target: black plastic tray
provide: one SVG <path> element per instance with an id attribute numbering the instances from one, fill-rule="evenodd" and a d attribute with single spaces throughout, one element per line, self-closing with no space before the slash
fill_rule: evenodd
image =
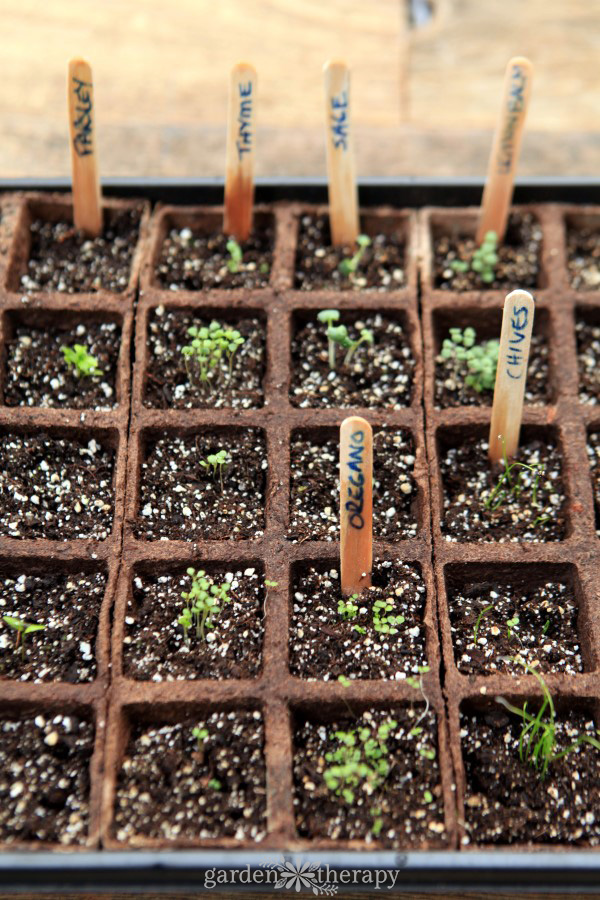
<path id="1" fill-rule="evenodd" d="M 121 890 L 142 895 L 191 891 L 211 893 L 297 894 L 294 883 L 276 889 L 273 874 L 270 882 L 253 880 L 251 873 L 286 862 L 296 867 L 318 864 L 342 897 L 356 893 L 397 893 L 415 890 L 446 897 L 447 892 L 539 892 L 578 896 L 600 891 L 600 850 L 524 852 L 501 849 L 492 852 L 475 850 L 438 852 L 327 852 L 299 853 L 260 851 L 64 852 L 20 852 L 0 854 L 0 894 L 110 894 Z M 358 180 L 361 206 L 384 204 L 401 207 L 474 205 L 480 203 L 484 180 L 477 178 L 371 178 Z M 139 197 L 171 204 L 215 204 L 223 201 L 223 180 L 219 178 L 110 178 L 102 181 L 103 192 L 108 196 Z M 514 203 L 556 202 L 582 204 L 600 204 L 600 178 L 561 178 L 517 179 Z M 283 199 L 315 203 L 327 201 L 327 180 L 310 178 L 257 178 L 256 201 L 267 203 Z M 70 179 L 0 179 L 0 191 L 70 191 Z M 227 872 L 227 884 L 207 886 L 207 875 L 214 871 Z M 313 895 L 310 886 L 301 888 L 304 895 Z M 381 882 L 376 892 L 376 872 Z"/>

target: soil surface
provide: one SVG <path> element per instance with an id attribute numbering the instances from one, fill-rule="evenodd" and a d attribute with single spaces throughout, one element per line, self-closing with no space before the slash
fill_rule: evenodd
<path id="1" fill-rule="evenodd" d="M 504 241 L 497 249 L 498 261 L 495 267 L 495 280 L 491 283 L 484 283 L 478 274 L 470 269 L 466 272 L 456 272 L 452 267 L 452 262 L 458 260 L 469 263 L 478 247 L 473 237 L 469 236 L 456 237 L 443 235 L 434 240 L 433 280 L 435 288 L 453 291 L 477 291 L 501 289 L 534 288 L 538 286 L 542 240 L 542 228 L 531 214 L 512 213 L 510 217 Z"/>
<path id="2" fill-rule="evenodd" d="M 218 408 L 229 407 L 245 409 L 261 407 L 264 403 L 263 380 L 265 372 L 265 352 L 266 338 L 264 325 L 256 318 L 217 319 L 222 326 L 238 330 L 245 340 L 234 355 L 231 377 L 227 358 L 223 357 L 218 366 L 210 372 L 208 385 L 200 381 L 200 368 L 189 362 L 190 374 L 186 368 L 182 347 L 189 346 L 193 338 L 187 334 L 190 327 L 208 327 L 214 318 L 195 316 L 192 312 L 167 309 L 159 305 L 150 317 L 147 344 L 149 357 L 145 399 L 146 406 L 161 408 Z"/>
<path id="3" fill-rule="evenodd" d="M 191 591 L 192 578 L 188 575 L 135 576 L 133 584 L 133 594 L 127 607 L 123 657 L 125 675 L 136 680 L 156 682 L 200 678 L 255 678 L 260 670 L 262 654 L 264 591 L 262 577 L 252 566 L 242 571 L 208 570 L 207 577 L 214 585 L 229 584 L 230 602 L 221 605 L 221 612 L 213 621 L 214 628 L 205 630 L 205 639 L 196 633 L 196 627 L 189 629 L 187 641 L 182 625 L 177 622 L 187 604 L 180 594 Z"/>
<path id="4" fill-rule="evenodd" d="M 136 529 L 138 537 L 149 540 L 165 538 L 172 540 L 235 540 L 256 538 L 262 535 L 265 525 L 265 506 L 267 455 L 264 434 L 257 429 L 244 429 L 234 433 L 208 430 L 187 437 L 163 437 L 150 444 L 142 466 L 140 500 Z M 209 456 L 226 449 L 230 461 L 223 469 L 223 486 L 218 473 L 201 465 Z"/>
<path id="5" fill-rule="evenodd" d="M 71 683 L 81 683 L 93 680 L 97 671 L 95 647 L 100 609 L 106 585 L 106 576 L 101 573 L 66 575 L 24 575 L 0 578 L 0 617 L 7 616 L 32 624 L 43 624 L 45 629 L 25 635 L 24 649 L 17 631 L 0 619 L 0 677 L 34 682 L 65 681 Z"/>
<path id="6" fill-rule="evenodd" d="M 307 436 L 295 436 L 291 443 L 290 522 L 288 537 L 294 541 L 317 540 L 339 540 L 339 440 L 333 439 L 311 441 Z M 413 476 L 415 457 L 414 445 L 410 431 L 377 431 L 373 438 L 373 521 L 375 539 L 397 541 L 417 536 L 417 486 Z"/>
<path id="7" fill-rule="evenodd" d="M 4 388 L 4 399 L 7 406 L 21 406 L 51 408 L 58 407 L 82 409 L 113 409 L 116 405 L 116 378 L 120 344 L 120 330 L 116 323 L 90 323 L 77 325 L 67 330 L 51 330 L 21 326 L 16 328 L 14 339 L 6 342 L 7 364 Z M 75 344 L 83 345 L 89 354 L 95 357 L 101 376 L 78 376 L 76 368 L 67 364 L 61 346 L 73 348 Z"/>
<path id="8" fill-rule="evenodd" d="M 567 264 L 570 284 L 574 289 L 583 291 L 600 290 L 600 233 L 598 229 L 585 228 L 577 229 L 567 226 L 566 246 Z"/>
<path id="9" fill-rule="evenodd" d="M 337 568 L 329 570 L 312 568 L 295 580 L 293 590 L 293 608 L 290 626 L 290 666 L 293 674 L 308 679 L 337 680 L 340 676 L 369 679 L 401 680 L 411 675 L 417 675 L 420 667 L 426 665 L 426 631 L 423 621 L 426 596 L 426 589 L 419 571 L 414 567 L 401 562 L 376 561 L 373 570 L 373 585 L 352 602 L 342 598 Z M 377 614 L 374 605 L 378 601 L 386 601 L 386 607 Z M 389 616 L 405 618 L 395 624 L 389 622 Z M 418 687 L 415 692 L 415 699 L 419 699 Z M 346 608 L 340 611 L 340 603 Z M 380 629 L 390 628 L 388 633 Z"/>
<path id="10" fill-rule="evenodd" d="M 375 290 L 383 292 L 399 290 L 406 286 L 404 241 L 385 234 L 370 235 L 371 243 L 365 250 L 355 271 L 346 276 L 338 268 L 343 260 L 352 260 L 358 250 L 358 245 L 332 246 L 328 216 L 304 216 L 300 221 L 296 255 L 295 288 L 306 291 L 321 290 Z"/>
<path id="11" fill-rule="evenodd" d="M 362 328 L 371 329 L 374 339 L 373 345 L 364 343 L 359 346 L 348 365 L 344 364 L 345 351 L 336 347 L 336 370 L 329 368 L 327 326 L 317 320 L 316 311 L 314 319 L 299 327 L 292 342 L 292 360 L 293 370 L 290 397 L 292 405 L 303 408 L 399 408 L 410 406 L 415 364 L 407 333 L 399 321 L 381 315 L 349 313 L 343 311 L 339 324 L 347 325 L 350 340 L 356 340 Z"/>
<path id="12" fill-rule="evenodd" d="M 437 407 L 444 408 L 471 405 L 492 406 L 494 389 L 478 392 L 464 381 L 470 372 L 466 360 L 445 359 L 438 355 L 436 359 L 435 382 L 435 402 Z M 525 394 L 525 403 L 540 404 L 548 402 L 550 398 L 550 389 L 548 355 L 548 344 L 543 335 L 534 334 L 531 340 Z"/>
<path id="13" fill-rule="evenodd" d="M 0 841 L 18 844 L 29 842 L 72 844 L 82 844 L 87 836 L 89 813 L 89 765 L 94 745 L 94 729 L 91 723 L 74 715 L 59 714 L 53 715 L 42 714 L 18 719 L 1 718 L 0 723 Z"/>
<path id="14" fill-rule="evenodd" d="M 383 846 L 422 847 L 443 845 L 445 837 L 442 793 L 437 756 L 437 729 L 434 715 L 430 712 L 423 716 L 424 706 L 418 705 L 413 707 L 388 711 L 367 711 L 357 718 L 344 717 L 326 724 L 310 721 L 300 722 L 295 733 L 294 775 L 296 824 L 301 838 L 360 839 Z M 326 784 L 324 771 L 340 764 L 326 759 L 327 754 L 343 746 L 334 732 L 354 733 L 356 744 L 361 750 L 361 762 L 365 762 L 363 743 L 360 739 L 360 730 L 365 728 L 364 737 L 377 739 L 377 729 L 381 724 L 396 722 L 385 742 L 385 758 L 391 767 L 384 781 L 371 789 L 365 777 L 353 789 L 354 799 L 350 803 Z M 416 728 L 419 734 L 410 734 Z"/>
<path id="15" fill-rule="evenodd" d="M 515 460 L 527 465 L 544 466 L 538 482 L 536 506 L 533 491 L 536 475 L 524 468 L 513 469 L 511 476 L 515 484 L 520 474 L 521 491 L 518 497 L 507 494 L 498 509 L 486 509 L 485 504 L 500 481 L 504 467 L 493 472 L 489 463 L 487 440 L 467 436 L 460 445 L 450 447 L 441 454 L 440 467 L 444 492 L 444 517 L 441 523 L 442 532 L 448 541 L 542 542 L 563 539 L 566 533 L 565 498 L 562 484 L 560 455 L 557 446 L 551 441 L 534 439 L 521 442 Z M 496 495 L 493 504 L 499 502 L 503 489 Z"/>
<path id="16" fill-rule="evenodd" d="M 142 837 L 174 841 L 196 840 L 227 836 L 241 840 L 262 841 L 266 831 L 266 786 L 263 754 L 264 732 L 261 716 L 259 712 L 215 712 L 203 719 L 174 724 L 134 724 L 117 783 L 115 813 L 116 838 L 121 841 Z M 191 732 L 196 728 L 209 732 L 200 744 Z"/>
<path id="17" fill-rule="evenodd" d="M 452 635 L 456 665 L 461 673 L 482 675 L 508 672 L 517 675 L 523 675 L 525 671 L 521 660 L 540 672 L 575 674 L 584 671 L 577 630 L 578 607 L 571 586 L 551 581 L 533 586 L 499 584 L 491 581 L 465 584 L 462 589 L 449 591 L 449 605 Z"/>
<path id="18" fill-rule="evenodd" d="M 116 210 L 105 213 L 105 225 L 103 235 L 93 239 L 87 237 L 70 223 L 62 222 L 56 223 L 40 220 L 31 223 L 31 250 L 26 272 L 21 279 L 21 288 L 27 292 L 41 291 L 73 293 L 105 291 L 121 293 L 128 287 L 133 256 L 137 245 L 141 214 L 139 210 Z"/>
<path id="19" fill-rule="evenodd" d="M 596 532 L 600 537 L 600 432 L 589 432 L 588 437 L 587 450 L 590 463 L 590 468 L 592 479 L 592 485 L 594 494 L 596 523 Z"/>
<path id="20" fill-rule="evenodd" d="M 519 740 L 523 727 L 523 719 L 507 713 L 500 705 L 485 715 L 461 715 L 461 737 L 466 780 L 465 814 L 467 833 L 464 843 L 488 844 L 563 843 L 572 846 L 600 844 L 600 752 L 588 745 L 581 746 L 565 757 L 550 764 L 545 779 L 526 759 L 520 760 Z M 566 718 L 558 717 L 556 721 L 556 750 L 566 749 L 582 733 L 598 738 L 592 717 L 573 713 Z M 528 710 L 537 713 L 536 703 L 529 702 Z"/>
<path id="21" fill-rule="evenodd" d="M 229 268 L 232 258 L 227 248 L 228 237 L 220 231 L 207 234 L 201 231 L 188 228 L 172 229 L 165 238 L 156 269 L 156 276 L 161 286 L 173 291 L 183 290 L 196 291 L 200 290 L 241 288 L 252 290 L 268 287 L 273 258 L 274 238 L 274 229 L 271 225 L 265 229 L 255 232 L 241 247 L 243 254 L 238 270 L 233 272 Z"/>
<path id="22" fill-rule="evenodd" d="M 102 446 L 93 437 L 87 442 L 53 438 L 42 433 L 36 436 L 0 434 L 0 534 L 21 539 L 44 538 L 54 540 L 88 539 L 105 540 L 112 529 L 114 500 L 113 479 L 114 451 Z"/>
<path id="23" fill-rule="evenodd" d="M 584 403 L 596 405 L 600 399 L 600 327 L 579 319 L 576 323 L 576 332 L 578 359 L 579 381 L 579 400 Z"/>

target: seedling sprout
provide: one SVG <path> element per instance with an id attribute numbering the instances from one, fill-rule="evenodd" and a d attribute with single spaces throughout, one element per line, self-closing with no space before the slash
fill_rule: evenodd
<path id="1" fill-rule="evenodd" d="M 104 373 L 98 367 L 98 361 L 96 357 L 90 354 L 85 346 L 80 344 L 74 344 L 72 348 L 67 346 L 61 346 L 61 350 L 66 364 L 74 369 L 75 373 L 78 378 L 96 376 L 100 376 Z"/>
<path id="2" fill-rule="evenodd" d="M 463 330 L 459 328 L 449 328 L 449 338 L 444 339 L 440 355 L 447 365 L 459 370 L 464 364 L 469 372 L 464 379 L 466 385 L 472 388 L 478 393 L 494 390 L 500 342 L 496 339 L 476 344 L 476 332 L 472 327 L 468 327 Z"/>
<path id="3" fill-rule="evenodd" d="M 328 358 L 330 370 L 336 370 L 336 345 L 347 351 L 342 362 L 345 367 L 349 365 L 358 347 L 363 343 L 374 344 L 374 337 L 372 331 L 366 328 L 360 330 L 358 338 L 353 341 L 349 336 L 347 327 L 343 324 L 335 325 L 341 316 L 338 310 L 323 310 L 317 315 L 318 320 L 327 325 L 326 335 L 328 340 Z"/>
<path id="4" fill-rule="evenodd" d="M 358 250 L 350 259 L 343 259 L 339 264 L 338 268 L 343 276 L 348 277 L 356 272 L 367 249 L 372 244 L 370 237 L 364 234 L 359 234 L 356 239 Z"/>
<path id="5" fill-rule="evenodd" d="M 24 661 L 25 655 L 25 638 L 27 634 L 45 630 L 45 625 L 34 623 L 27 623 L 26 621 L 10 616 L 3 616 L 3 621 L 12 629 L 16 632 L 16 637 L 15 648 L 21 647 L 21 656 Z"/>
<path id="6" fill-rule="evenodd" d="M 188 336 L 192 338 L 190 344 L 183 346 L 181 352 L 183 356 L 187 374 L 191 384 L 197 374 L 201 386 L 205 389 L 209 386 L 211 379 L 215 382 L 222 373 L 221 360 L 226 359 L 228 363 L 228 381 L 231 381 L 235 356 L 239 347 L 245 343 L 245 339 L 238 330 L 225 328 L 218 322 L 214 320 L 207 326 L 191 326 L 188 330 Z"/>
<path id="7" fill-rule="evenodd" d="M 495 279 L 495 267 L 498 262 L 497 248 L 498 237 L 495 231 L 488 231 L 485 236 L 481 244 L 474 252 L 470 261 L 455 260 L 450 263 L 450 267 L 457 272 L 467 272 L 469 268 L 479 276 L 480 280 L 486 284 L 491 284 Z"/>
<path id="8" fill-rule="evenodd" d="M 224 471 L 231 461 L 227 451 L 225 450 L 220 450 L 213 454 L 209 454 L 206 459 L 200 461 L 200 465 L 208 470 L 212 470 L 212 474 L 213 478 L 216 478 L 218 473 L 220 481 L 221 491 L 222 493 L 224 490 L 224 486 L 223 477 Z"/>
<path id="9" fill-rule="evenodd" d="M 478 616 L 474 626 L 473 633 L 473 643 L 477 644 L 478 633 L 484 616 L 494 608 L 492 603 L 479 612 Z"/>
<path id="10" fill-rule="evenodd" d="M 236 240 L 232 237 L 227 240 L 226 248 L 230 256 L 227 262 L 228 271 L 234 274 L 240 270 L 242 264 L 243 254 L 242 249 Z"/>
<path id="11" fill-rule="evenodd" d="M 396 720 L 391 720 L 378 726 L 375 735 L 368 726 L 346 731 L 335 731 L 329 738 L 338 742 L 338 746 L 325 754 L 326 761 L 333 764 L 324 770 L 324 778 L 327 788 L 350 805 L 354 803 L 356 789 L 361 788 L 370 795 L 384 783 L 391 769 L 388 757 L 389 750 L 386 743 L 391 731 L 398 726 Z"/>
<path id="12" fill-rule="evenodd" d="M 203 570 L 196 570 L 190 566 L 186 571 L 192 582 L 190 590 L 181 594 L 182 599 L 187 603 L 177 622 L 183 626 L 185 643 L 189 645 L 189 631 L 195 623 L 196 636 L 204 642 L 206 638 L 206 630 L 211 630 L 215 627 L 214 623 L 220 614 L 223 605 L 230 601 L 229 593 L 230 585 L 226 582 L 219 584 L 215 584 L 212 578 Z"/>

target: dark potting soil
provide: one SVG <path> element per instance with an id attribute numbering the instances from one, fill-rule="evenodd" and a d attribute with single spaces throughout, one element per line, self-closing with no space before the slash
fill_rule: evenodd
<path id="1" fill-rule="evenodd" d="M 578 606 L 571 587 L 565 584 L 550 581 L 529 586 L 491 582 L 466 583 L 461 589 L 449 591 L 449 607 L 455 662 L 460 672 L 467 674 L 483 675 L 507 672 L 523 676 L 525 663 L 542 673 L 561 673 L 574 674 L 584 671 L 577 629 Z"/>
<path id="2" fill-rule="evenodd" d="M 100 609 L 106 585 L 106 576 L 101 573 L 62 575 L 24 575 L 0 578 L 0 677 L 33 682 L 63 681 L 75 684 L 92 681 L 96 675 L 95 647 Z M 26 635 L 24 643 L 18 632 L 1 619 L 4 615 L 27 623 L 44 625 L 44 629 Z"/>
<path id="3" fill-rule="evenodd" d="M 464 382 L 470 371 L 466 360 L 448 359 L 438 356 L 436 360 L 435 381 L 435 402 L 437 407 L 444 408 L 471 405 L 491 406 L 493 401 L 493 389 L 479 391 Z M 548 402 L 550 394 L 548 355 L 548 343 L 541 334 L 533 334 L 531 341 L 525 393 L 525 403 L 537 404 Z"/>
<path id="4" fill-rule="evenodd" d="M 347 326 L 351 340 L 356 340 L 361 329 L 366 328 L 373 332 L 374 342 L 371 346 L 365 343 L 359 346 L 348 365 L 343 364 L 346 352 L 336 347 L 336 370 L 329 369 L 327 327 L 318 321 L 316 311 L 314 319 L 299 327 L 292 342 L 292 356 L 293 370 L 290 397 L 292 405 L 303 408 L 398 408 L 410 406 L 415 364 L 407 333 L 399 321 L 377 314 L 342 313 L 340 323 Z"/>
<path id="5" fill-rule="evenodd" d="M 567 225 L 566 244 L 566 262 L 570 284 L 574 289 L 584 291 L 600 290 L 600 230 L 591 228 L 575 228 Z"/>
<path id="6" fill-rule="evenodd" d="M 156 276 L 161 286 L 173 291 L 183 290 L 196 291 L 200 290 L 241 288 L 252 290 L 268 287 L 273 258 L 274 238 L 274 227 L 270 224 L 267 228 L 255 232 L 241 247 L 243 255 L 237 271 L 232 272 L 229 267 L 232 258 L 227 248 L 228 236 L 219 231 L 207 234 L 190 228 L 172 229 L 165 238 L 156 270 Z"/>
<path id="7" fill-rule="evenodd" d="M 13 434 L 0 435 L 0 534 L 19 539 L 44 538 L 54 540 L 88 539 L 105 540 L 112 529 L 114 497 L 113 480 L 114 452 L 100 444 L 93 438 L 86 442 L 50 437 L 42 433 L 34 436 Z"/>
<path id="8" fill-rule="evenodd" d="M 466 782 L 465 812 L 467 835 L 463 840 L 465 844 L 524 844 L 529 842 L 543 844 L 563 843 L 572 846 L 600 844 L 600 752 L 588 745 L 582 745 L 563 758 L 551 763 L 544 778 L 526 758 L 520 760 L 519 741 L 523 727 L 523 720 L 515 715 L 511 715 L 499 706 L 486 714 L 461 715 L 461 733 Z M 592 717 L 572 712 L 568 717 L 556 717 L 556 752 L 567 748 L 581 733 L 598 738 Z M 537 714 L 536 703 L 529 702 L 528 711 Z M 515 703 L 520 709 L 523 703 Z"/>
<path id="9" fill-rule="evenodd" d="M 264 433 L 257 429 L 241 429 L 235 432 L 205 431 L 186 437 L 163 437 L 149 444 L 141 469 L 141 483 L 139 513 L 135 524 L 138 537 L 149 540 L 165 538 L 172 540 L 236 540 L 257 538 L 262 535 L 265 525 L 265 507 L 267 454 Z M 223 468 L 223 486 L 217 473 L 202 466 L 208 457 L 226 449 L 230 462 Z"/>
<path id="10" fill-rule="evenodd" d="M 406 286 L 404 241 L 395 236 L 380 233 L 371 236 L 371 244 L 366 249 L 354 273 L 345 276 L 338 267 L 343 260 L 352 260 L 359 246 L 332 247 L 328 216 L 303 216 L 300 221 L 295 266 L 295 288 L 307 291 L 322 290 L 375 290 L 383 292 L 398 290 Z"/>
<path id="11" fill-rule="evenodd" d="M 26 272 L 21 279 L 21 288 L 27 292 L 41 291 L 73 293 L 105 291 L 120 293 L 126 290 L 129 283 L 131 266 L 137 243 L 141 215 L 140 210 L 116 210 L 105 213 L 105 222 L 103 234 L 96 238 L 89 238 L 75 228 L 72 223 L 37 220 L 31 224 L 31 250 Z"/>
<path id="12" fill-rule="evenodd" d="M 421 705 L 408 708 L 366 711 L 356 719 L 345 717 L 326 724 L 309 720 L 298 723 L 294 738 L 294 801 L 297 828 L 301 838 L 358 839 L 376 843 L 382 846 L 422 847 L 443 845 L 445 838 L 442 791 L 437 756 L 437 730 L 435 716 Z M 377 730 L 383 723 L 396 723 L 386 740 L 384 757 L 390 765 L 388 776 L 370 786 L 367 777 L 359 778 L 359 783 L 351 787 L 354 796 L 351 802 L 336 793 L 336 788 L 327 786 L 325 772 L 340 764 L 326 758 L 343 746 L 335 732 L 353 733 L 357 746 L 361 751 L 361 762 L 368 764 L 361 736 L 377 741 Z M 340 787 L 350 787 L 346 781 Z"/>
<path id="13" fill-rule="evenodd" d="M 215 712 L 203 719 L 174 724 L 134 724 L 117 782 L 114 826 L 117 840 L 134 842 L 136 837 L 185 841 L 228 836 L 240 840 L 262 841 L 266 832 L 266 785 L 263 753 L 264 731 L 260 712 Z M 192 733 L 195 727 L 208 732 L 201 745 Z"/>
<path id="14" fill-rule="evenodd" d="M 311 440 L 302 434 L 291 440 L 290 524 L 287 536 L 294 541 L 317 540 L 339 540 L 339 439 Z M 417 532 L 417 487 L 413 477 L 415 458 L 414 444 L 409 431 L 388 431 L 375 432 L 373 440 L 374 467 L 373 478 L 373 510 L 375 539 L 397 541 L 415 536 Z"/>
<path id="15" fill-rule="evenodd" d="M 213 629 L 205 628 L 205 637 L 197 633 L 195 624 L 188 632 L 187 639 L 179 620 L 186 605 L 181 592 L 189 592 L 192 582 L 190 575 L 135 576 L 133 583 L 133 591 L 127 607 L 123 655 L 124 673 L 130 678 L 155 682 L 203 678 L 248 678 L 258 676 L 262 655 L 264 590 L 262 575 L 253 567 L 235 571 L 207 571 L 207 578 L 214 585 L 229 584 L 230 602 L 221 605 L 221 611 L 212 621 Z"/>
<path id="16" fill-rule="evenodd" d="M 435 288 L 454 291 L 476 291 L 500 289 L 536 288 L 538 284 L 542 238 L 542 228 L 531 213 L 512 213 L 509 218 L 509 222 L 504 240 L 497 250 L 498 262 L 495 267 L 495 277 L 492 283 L 484 283 L 477 273 L 470 269 L 466 272 L 455 272 L 451 264 L 457 260 L 469 263 L 478 247 L 473 237 L 444 235 L 434 240 L 433 280 Z"/>
<path id="17" fill-rule="evenodd" d="M 352 601 L 342 596 L 338 569 L 310 568 L 296 579 L 293 588 L 293 608 L 290 626 L 290 664 L 292 673 L 303 678 L 335 681 L 339 676 L 369 679 L 401 680 L 412 675 L 418 675 L 419 668 L 427 664 L 425 649 L 426 631 L 423 620 L 427 591 L 417 568 L 404 563 L 378 560 L 373 567 L 373 586 Z M 386 601 L 386 609 L 379 612 L 379 631 L 374 604 L 378 601 Z M 396 624 L 389 624 L 389 616 L 405 618 Z M 416 688 L 415 700 L 421 696 Z M 391 629 L 385 634 L 384 627 Z"/>
<path id="18" fill-rule="evenodd" d="M 89 767 L 94 741 L 94 729 L 91 723 L 72 714 L 57 713 L 11 719 L 4 717 L 0 720 L 0 842 L 20 844 L 27 842 L 56 843 L 67 845 L 84 843 L 88 832 L 90 779 Z"/>
<path id="19" fill-rule="evenodd" d="M 537 488 L 537 505 L 534 505 L 533 487 L 537 476 L 525 468 L 512 469 L 513 482 L 520 475 L 521 492 L 517 498 L 507 495 L 498 509 L 485 509 L 485 502 L 498 484 L 505 467 L 492 471 L 489 461 L 487 440 L 467 436 L 459 446 L 451 446 L 441 454 L 440 465 L 444 495 L 444 517 L 440 526 L 447 541 L 543 542 L 563 539 L 566 533 L 565 498 L 562 484 L 560 455 L 557 447 L 552 441 L 535 439 L 522 442 L 514 459 L 528 465 L 544 466 Z M 501 490 L 493 502 L 499 502 Z"/>
<path id="20" fill-rule="evenodd" d="M 192 312 L 169 309 L 159 305 L 150 316 L 147 343 L 149 357 L 145 401 L 147 406 L 161 408 L 219 408 L 228 407 L 245 409 L 261 407 L 264 403 L 263 380 L 265 372 L 265 352 L 266 338 L 264 324 L 256 318 L 215 319 L 224 327 L 238 330 L 245 341 L 235 353 L 230 377 L 228 360 L 224 356 L 216 367 L 209 372 L 209 382 L 200 382 L 200 367 L 191 362 L 186 366 L 182 348 L 189 345 L 193 339 L 187 332 L 190 327 L 208 327 L 214 317 L 200 317 Z"/>
<path id="21" fill-rule="evenodd" d="M 594 496 L 596 523 L 596 532 L 600 537 L 600 432 L 588 432 L 587 451 L 590 464 L 590 469 L 592 480 L 592 485 Z"/>
<path id="22" fill-rule="evenodd" d="M 7 342 L 7 364 L 4 391 L 4 399 L 7 406 L 19 406 L 52 408 L 57 407 L 100 410 L 114 408 L 117 402 L 115 385 L 120 345 L 120 330 L 116 323 L 89 322 L 77 325 L 65 330 L 21 326 L 16 329 L 14 339 Z M 78 376 L 76 368 L 67 364 L 61 346 L 73 348 L 75 344 L 83 345 L 89 354 L 96 358 L 100 376 Z"/>
<path id="23" fill-rule="evenodd" d="M 579 379 L 579 400 L 584 403 L 596 405 L 600 399 L 600 328 L 580 319 L 576 323 L 576 331 Z"/>

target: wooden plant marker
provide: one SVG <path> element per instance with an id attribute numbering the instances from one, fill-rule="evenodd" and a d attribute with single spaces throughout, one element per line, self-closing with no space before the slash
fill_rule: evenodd
<path id="1" fill-rule="evenodd" d="M 489 456 L 492 464 L 502 462 L 505 453 L 510 460 L 515 454 L 518 447 L 521 423 L 529 353 L 533 325 L 535 304 L 531 294 L 523 290 L 515 290 L 507 295 L 504 306 L 489 439 Z"/>
<path id="2" fill-rule="evenodd" d="M 524 124 L 529 102 L 533 72 L 533 64 L 526 57 L 514 57 L 508 63 L 505 77 L 501 110 L 494 137 L 488 168 L 476 238 L 477 244 L 481 244 L 487 232 L 492 231 L 496 232 L 499 244 L 504 239 L 512 198 L 515 173 L 519 154 Z"/>
<path id="3" fill-rule="evenodd" d="M 257 76 L 254 66 L 241 62 L 232 67 L 229 96 L 226 159 L 224 233 L 233 237 L 240 243 L 247 240 L 252 228 L 254 193 L 256 106 Z"/>
<path id="4" fill-rule="evenodd" d="M 343 421 L 340 428 L 340 531 L 341 587 L 343 595 L 358 593 L 371 584 L 372 559 L 372 429 L 369 423 L 361 417 L 351 416 Z"/>
<path id="5" fill-rule="evenodd" d="M 326 141 L 330 226 L 332 245 L 337 246 L 355 243 L 359 233 L 358 194 L 356 182 L 354 152 L 351 137 L 350 104 L 350 70 L 344 62 L 329 61 L 324 67 L 326 114 Z"/>
<path id="6" fill-rule="evenodd" d="M 70 140 L 72 165 L 72 185 L 74 220 L 75 227 L 82 230 L 88 237 L 96 237 L 101 234 L 103 223 L 100 188 L 95 140 L 95 113 L 92 74 L 90 65 L 84 59 L 72 59 L 68 66 L 68 97 Z"/>

